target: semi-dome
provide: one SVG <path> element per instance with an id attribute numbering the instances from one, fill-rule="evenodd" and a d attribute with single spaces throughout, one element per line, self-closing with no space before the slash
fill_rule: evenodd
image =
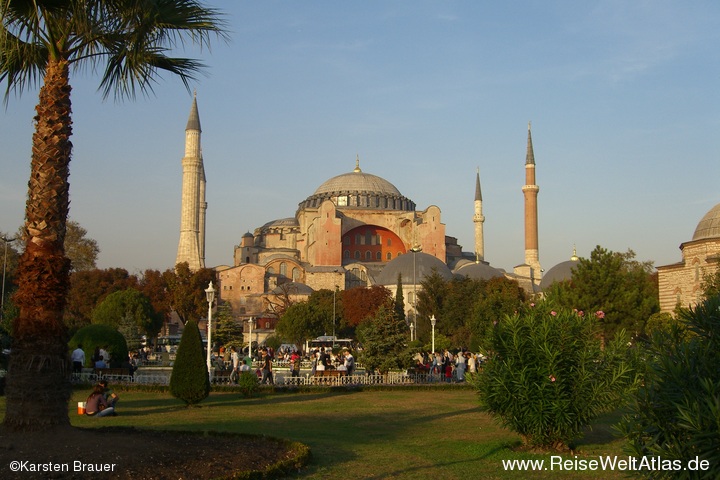
<path id="1" fill-rule="evenodd" d="M 397 284 L 398 274 L 402 274 L 402 284 L 413 284 L 413 279 L 419 285 L 427 276 L 431 275 L 434 269 L 439 273 L 444 280 L 452 280 L 452 273 L 447 265 L 435 256 L 421 252 L 415 253 L 409 252 L 399 256 L 387 263 L 380 274 L 377 278 L 377 284 L 388 286 Z"/>
<path id="2" fill-rule="evenodd" d="M 699 240 L 703 239 L 716 238 L 720 237 L 720 204 L 716 205 L 708 212 L 705 215 L 698 224 L 695 230 L 692 240 Z"/>
<path id="3" fill-rule="evenodd" d="M 364 172 L 360 169 L 358 161 L 354 170 L 351 172 L 335 176 L 326 181 L 318 187 L 312 195 L 299 204 L 299 208 L 317 208 L 324 200 L 331 200 L 338 208 L 356 208 L 411 211 L 415 209 L 415 203 L 403 196 L 395 186 L 384 178 Z"/>

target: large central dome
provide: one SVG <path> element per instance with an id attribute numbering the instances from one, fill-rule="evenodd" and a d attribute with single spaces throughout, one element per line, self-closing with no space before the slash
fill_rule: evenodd
<path id="1" fill-rule="evenodd" d="M 317 208 L 324 200 L 331 200 L 339 208 L 352 208 L 411 211 L 415 210 L 415 204 L 401 194 L 399 190 L 390 182 L 378 176 L 362 172 L 359 166 L 359 160 L 356 160 L 356 168 L 351 172 L 335 176 L 326 181 L 318 187 L 312 195 L 298 205 L 300 209 L 309 208 Z"/>
<path id="2" fill-rule="evenodd" d="M 401 196 L 401 194 L 397 188 L 385 179 L 372 174 L 362 172 L 358 168 L 352 172 L 339 175 L 329 179 L 317 188 L 314 195 L 341 192 L 357 192 Z"/>

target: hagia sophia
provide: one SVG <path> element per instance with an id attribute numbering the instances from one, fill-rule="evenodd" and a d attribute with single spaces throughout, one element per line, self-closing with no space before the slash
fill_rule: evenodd
<path id="1" fill-rule="evenodd" d="M 484 253 L 482 199 L 479 171 L 476 175 L 474 198 L 474 235 L 473 252 L 464 252 L 456 238 L 447 234 L 439 205 L 430 205 L 421 210 L 388 180 L 362 170 L 360 159 L 356 156 L 354 169 L 325 180 L 306 198 L 300 201 L 293 216 L 272 220 L 242 236 L 233 253 L 233 264 L 216 266 L 220 300 L 230 304 L 237 319 L 260 319 L 255 328 L 272 332 L 276 321 L 269 307 L 278 296 L 301 299 L 320 289 L 341 290 L 361 286 L 383 285 L 395 295 L 400 274 L 407 312 L 412 311 L 416 293 L 425 277 L 434 270 L 448 280 L 457 275 L 483 280 L 501 276 L 515 280 L 529 294 L 538 294 L 552 282 L 568 279 L 578 259 L 576 255 L 544 272 L 540 263 L 538 240 L 538 186 L 535 180 L 535 160 L 529 124 L 525 164 L 525 183 L 519 188 L 524 196 L 524 226 L 525 248 L 523 261 L 510 272 L 491 266 Z M 193 270 L 205 267 L 205 193 L 206 183 L 201 144 L 201 129 L 196 97 L 194 97 L 186 129 L 185 153 L 182 163 L 183 170 L 180 235 L 176 263 L 187 262 Z M 696 303 L 703 275 L 716 271 L 720 252 L 720 204 L 701 220 L 691 241 L 681 244 L 683 260 L 676 264 L 658 267 L 661 309 L 671 313 L 677 303 L 684 305 Z"/>

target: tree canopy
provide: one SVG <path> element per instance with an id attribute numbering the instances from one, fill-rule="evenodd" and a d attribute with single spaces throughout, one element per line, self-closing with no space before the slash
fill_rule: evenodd
<path id="1" fill-rule="evenodd" d="M 205 291 L 211 281 L 215 281 L 215 272 L 211 269 L 205 268 L 195 271 L 191 271 L 187 262 L 183 262 L 176 265 L 175 271 L 169 270 L 163 273 L 169 294 L 169 305 L 177 314 L 184 325 L 190 319 L 196 320 L 206 314 L 208 306 Z"/>
<path id="2" fill-rule="evenodd" d="M 145 335 L 149 338 L 155 337 L 159 332 L 163 324 L 163 319 L 153 308 L 148 298 L 136 289 L 130 288 L 125 290 L 115 292 L 107 296 L 93 311 L 93 323 L 99 323 L 113 326 L 125 336 L 129 348 L 134 349 L 139 348 L 141 335 Z"/>
<path id="3" fill-rule="evenodd" d="M 95 269 L 97 257 L 100 251 L 98 244 L 94 239 L 87 237 L 87 230 L 81 226 L 78 222 L 72 220 L 68 220 L 66 234 L 64 242 L 65 253 L 71 261 L 72 272 L 83 271 Z"/>
<path id="4" fill-rule="evenodd" d="M 601 311 L 604 313 L 601 324 L 603 334 L 608 338 L 612 338 L 617 331 L 623 329 L 633 336 L 642 333 L 646 321 L 653 314 L 659 311 L 659 302 L 656 278 L 652 271 L 652 263 L 635 261 L 635 252 L 629 250 L 625 253 L 613 252 L 598 246 L 592 251 L 590 259 L 580 258 L 569 282 L 560 283 L 546 293 L 546 298 L 557 305 L 590 313 Z"/>
<path id="5" fill-rule="evenodd" d="M 413 364 L 412 354 L 408 347 L 410 330 L 407 324 L 394 313 L 392 304 L 381 306 L 376 313 L 358 328 L 358 337 L 363 346 L 360 356 L 360 360 L 365 366 L 368 371 L 378 371 L 383 374 L 394 369 L 409 369 Z"/>

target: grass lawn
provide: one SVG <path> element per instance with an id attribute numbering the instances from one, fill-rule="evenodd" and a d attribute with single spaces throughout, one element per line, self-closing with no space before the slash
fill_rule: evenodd
<path id="1" fill-rule="evenodd" d="M 313 457 L 311 464 L 295 477 L 313 479 L 341 478 L 364 479 L 398 479 L 439 478 L 444 480 L 475 478 L 625 478 L 622 471 L 560 471 L 549 468 L 551 454 L 532 454 L 513 450 L 519 443 L 519 437 L 495 424 L 491 418 L 480 411 L 474 391 L 466 389 L 411 390 L 394 389 L 383 391 L 323 392 L 276 394 L 262 392 L 247 400 L 239 394 L 214 392 L 197 408 L 185 408 L 183 404 L 166 393 L 120 391 L 119 416 L 99 419 L 77 415 L 76 404 L 87 396 L 87 390 L 75 391 L 69 405 L 72 425 L 86 427 L 120 425 L 151 429 L 212 431 L 263 434 L 299 441 L 311 447 Z M 604 418 L 578 445 L 577 458 L 590 460 L 602 455 L 621 455 L 622 441 L 613 438 L 610 428 L 616 417 Z M 504 472 L 502 460 L 529 459 L 545 460 L 549 470 L 540 472 Z M 5 400 L 0 396 L 0 414 L 4 415 Z"/>

